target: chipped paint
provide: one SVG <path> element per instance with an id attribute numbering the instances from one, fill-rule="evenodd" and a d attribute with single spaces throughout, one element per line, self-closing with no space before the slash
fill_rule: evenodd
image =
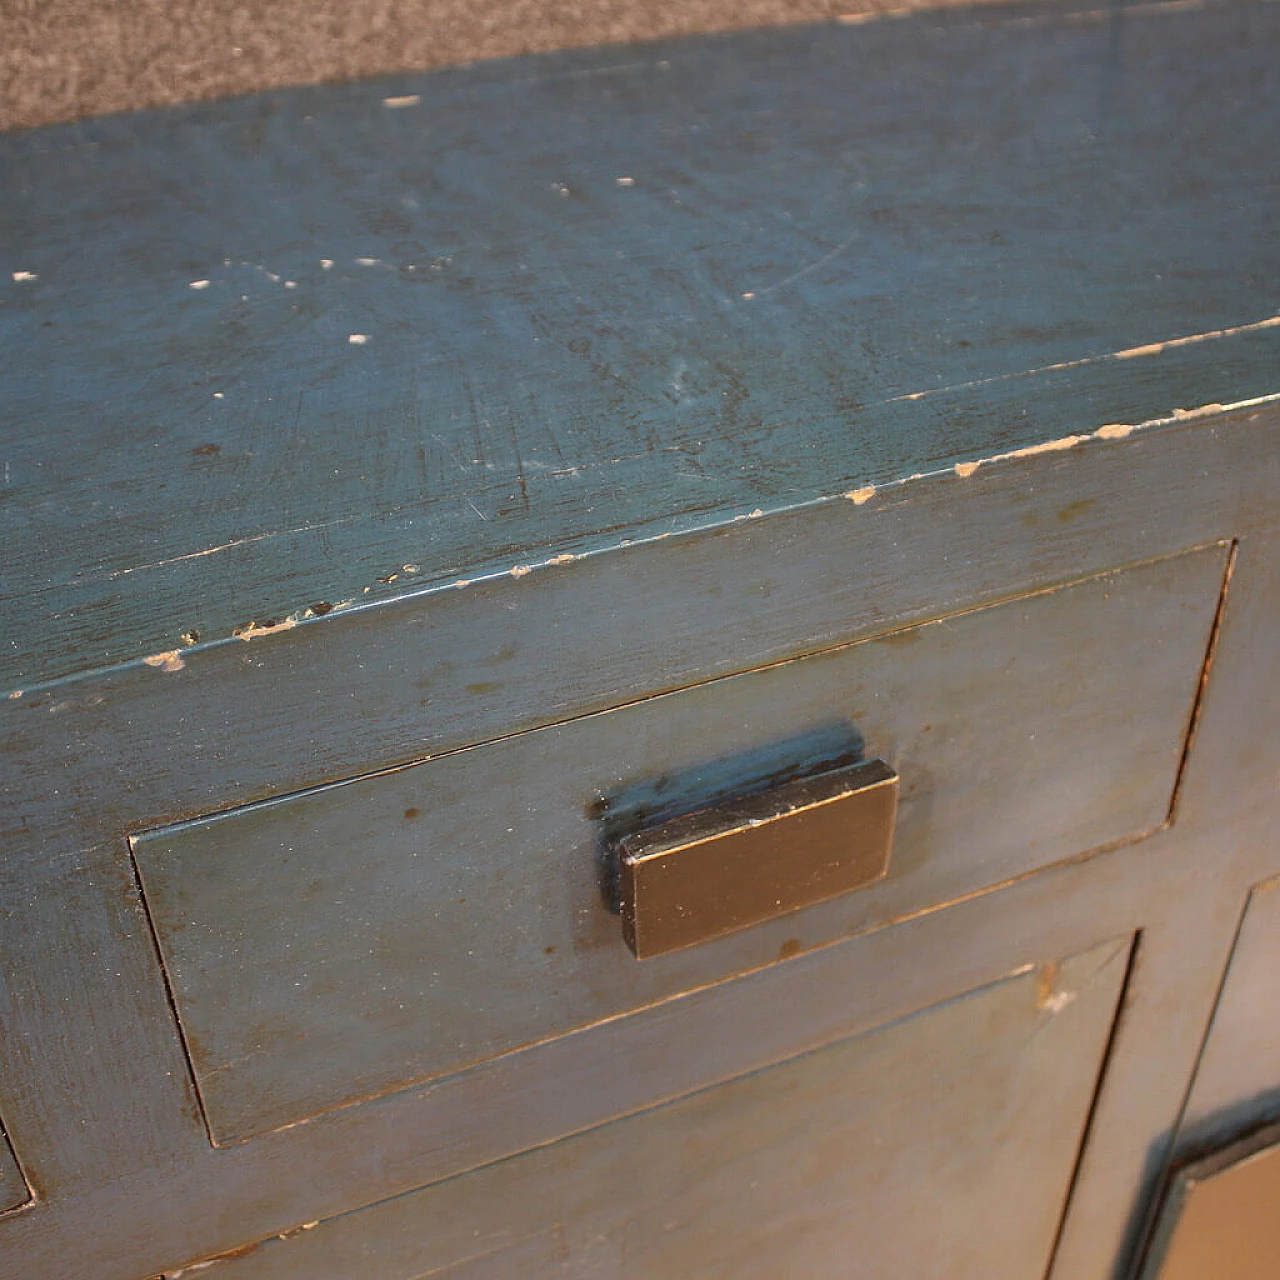
<path id="1" fill-rule="evenodd" d="M 1226 328 L 1196 333 L 1115 352 L 1111 358 L 1122 360 L 1158 355 L 1165 351 L 1199 343 L 1280 327 L 1280 313 L 1263 320 Z"/>
<path id="2" fill-rule="evenodd" d="M 856 505 L 862 505 L 875 496 L 877 490 L 875 485 L 867 485 L 852 491 L 848 492 L 845 496 Z"/>
<path id="3" fill-rule="evenodd" d="M 23 270 L 12 272 L 12 278 L 14 282 L 26 282 L 35 281 L 38 277 L 37 273 Z"/>
<path id="4" fill-rule="evenodd" d="M 956 475 L 962 478 L 970 477 L 982 466 L 994 463 L 1027 458 L 1071 449 L 1094 438 L 1093 433 L 1063 437 L 984 458 L 955 464 L 953 469 Z"/>
<path id="5" fill-rule="evenodd" d="M 405 95 L 388 97 L 383 99 L 382 105 L 386 108 L 394 110 L 416 107 L 421 104 L 421 97 L 418 93 Z"/>
<path id="6" fill-rule="evenodd" d="M 11 700 L 16 700 L 21 698 L 25 695 L 23 690 L 18 689 L 9 692 L 8 697 Z"/>
<path id="7" fill-rule="evenodd" d="M 521 564 L 512 567 L 509 572 L 510 576 L 514 578 L 521 578 L 528 575 L 532 571 L 530 566 Z"/>
<path id="8" fill-rule="evenodd" d="M 292 615 L 278 622 L 259 623 L 255 621 L 234 629 L 232 633 L 233 637 L 241 640 L 248 641 L 292 629 L 298 625 L 298 618 Z"/>
<path id="9" fill-rule="evenodd" d="M 320 265 L 323 270 L 327 271 L 332 269 L 334 265 L 334 260 L 325 258 L 320 260 Z"/>
<path id="10" fill-rule="evenodd" d="M 1280 393 L 1273 393 L 1230 403 L 1211 402 L 1191 409 L 1174 408 L 1168 416 L 1136 424 L 1106 424 L 1089 433 L 1072 435 L 979 459 L 955 464 L 952 469 L 957 476 L 964 478 L 971 476 L 981 467 L 994 463 L 1027 458 L 1049 453 L 1068 450 L 1093 440 L 1106 441 L 1124 440 L 1137 431 L 1268 405 L 1280 403 Z M 922 473 L 907 478 L 911 481 L 925 478 Z"/>
<path id="11" fill-rule="evenodd" d="M 178 650 L 171 650 L 144 657 L 143 662 L 147 665 L 165 672 L 177 672 L 185 669 L 185 663 Z"/>
<path id="12" fill-rule="evenodd" d="M 575 554 L 565 553 L 551 557 L 545 563 L 550 566 L 568 564 L 573 562 L 578 558 Z"/>
<path id="13" fill-rule="evenodd" d="M 352 345 L 366 345 L 371 337 L 367 334 L 353 333 L 348 336 L 348 342 Z"/>
<path id="14" fill-rule="evenodd" d="M 1166 343 L 1152 343 L 1114 353 L 1114 359 L 1123 360 L 1147 356 L 1158 355 L 1166 349 Z"/>
<path id="15" fill-rule="evenodd" d="M 847 26 L 860 25 L 887 19 L 895 19 L 909 16 L 917 11 L 915 7 L 908 6 L 889 9 L 874 9 L 863 12 L 852 12 L 836 15 L 835 19 L 838 24 Z"/>
<path id="16" fill-rule="evenodd" d="M 1036 1002 L 1037 1008 L 1044 1009 L 1052 998 L 1060 977 L 1061 965 L 1059 961 L 1050 961 L 1041 966 L 1038 974 L 1036 988 Z"/>
<path id="17" fill-rule="evenodd" d="M 314 1229 L 320 1225 L 318 1219 L 300 1224 L 296 1227 L 278 1234 L 277 1238 L 281 1240 L 288 1240 L 294 1238 L 304 1232 Z"/>
<path id="18" fill-rule="evenodd" d="M 1079 369 L 1105 363 L 1159 355 L 1166 351 L 1204 342 L 1280 327 L 1280 313 L 1262 320 L 1222 329 L 1200 332 L 1093 356 L 1039 366 L 1011 373 L 1000 374 L 959 383 L 902 394 L 879 403 L 884 405 L 921 400 L 929 397 L 988 386 L 1019 379 Z"/>
<path id="19" fill-rule="evenodd" d="M 189 282 L 189 288 L 193 290 L 202 290 L 207 289 L 210 285 L 211 281 L 207 279 L 202 279 Z"/>

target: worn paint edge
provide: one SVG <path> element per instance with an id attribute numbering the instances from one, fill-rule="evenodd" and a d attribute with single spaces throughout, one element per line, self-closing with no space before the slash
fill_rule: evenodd
<path id="1" fill-rule="evenodd" d="M 248 813 L 268 810 L 307 797 L 316 796 L 462 754 L 498 746 L 513 739 L 588 720 L 593 720 L 646 703 L 681 696 L 689 691 L 839 653 L 904 632 L 942 626 L 968 616 L 1017 601 L 1027 601 L 1126 574 L 1134 570 L 1217 549 L 1224 554 L 1224 572 L 1235 545 L 1230 539 L 1213 540 L 1003 596 L 951 609 L 943 614 L 892 626 L 888 629 L 840 641 L 808 653 L 778 658 L 744 670 L 726 672 L 629 699 L 624 702 L 568 715 L 561 719 L 514 729 L 480 740 L 421 755 L 353 775 L 239 803 L 199 815 L 127 831 L 125 838 L 132 853 L 152 839 L 195 828 L 204 828 Z M 1160 824 L 1089 852 L 1104 852 L 1169 828 L 1173 820 L 1168 814 Z M 1038 871 L 1033 869 L 1003 883 L 1011 884 Z M 307 1121 L 297 1121 L 281 1127 L 288 1128 Z M 921 911 L 900 918 L 909 920 Z"/>
<path id="2" fill-rule="evenodd" d="M 250 620 L 230 633 L 189 645 L 183 652 L 184 667 L 197 654 L 237 641 L 259 640 L 309 625 L 324 617 L 419 600 L 444 592 L 494 584 L 508 578 L 520 579 L 539 571 L 679 537 L 712 536 L 744 521 L 793 514 L 838 502 L 862 506 L 914 483 L 942 478 L 969 478 L 981 469 L 1089 445 L 1122 443 L 1139 434 L 1217 416 L 1280 405 L 1280 391 L 1228 403 L 1211 402 L 1191 409 L 1174 408 L 1169 414 L 1135 423 L 1107 423 L 1087 432 L 1070 435 L 1019 449 L 936 467 L 931 470 L 835 494 L 825 494 L 769 508 L 721 516 L 698 526 L 655 533 L 573 553 L 560 551 L 543 558 L 444 581 L 424 584 L 418 589 L 370 600 L 362 598 L 374 591 L 372 586 L 363 587 L 360 595 L 332 603 L 325 602 L 295 609 L 278 620 Z M 86 680 L 106 678 L 145 666 L 166 668 L 161 663 L 172 650 L 30 684 L 10 691 L 0 701 L 15 701 Z M 192 558 L 277 535 L 263 534 L 176 559 Z M 310 526 L 288 532 L 305 532 Z"/>

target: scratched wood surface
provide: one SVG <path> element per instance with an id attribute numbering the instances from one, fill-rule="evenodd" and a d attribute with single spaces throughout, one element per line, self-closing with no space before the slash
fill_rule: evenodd
<path id="1" fill-rule="evenodd" d="M 1274 53 L 1280 10 L 1244 2 L 1197 10 L 1154 4 L 1132 14 L 1040 7 L 750 33 L 618 52 L 563 54 L 376 84 L 274 93 L 254 99 L 8 136 L 0 141 L 0 361 L 4 574 L 0 684 L 12 691 L 122 663 L 432 589 L 855 493 L 860 503 L 918 476 L 1056 442 L 1101 449 L 1141 424 L 1276 393 L 1280 85 Z"/>

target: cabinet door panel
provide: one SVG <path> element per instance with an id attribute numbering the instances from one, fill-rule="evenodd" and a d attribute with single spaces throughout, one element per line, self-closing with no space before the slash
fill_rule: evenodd
<path id="1" fill-rule="evenodd" d="M 1063 962 L 1033 967 L 894 1023 L 442 1183 L 271 1241 L 211 1268 L 209 1280 L 315 1280 L 319 1277 L 409 1280 L 495 1254 L 502 1242 L 556 1237 L 564 1252 L 549 1273 L 581 1280 L 733 1280 L 920 1275 L 936 1280 L 1021 1280 L 1044 1274 L 1126 974 L 1130 939 L 1109 941 Z"/>
<path id="2" fill-rule="evenodd" d="M 1182 1158 L 1197 1158 L 1208 1149 L 1231 1141 L 1262 1124 L 1280 1120 L 1280 942 L 1280 876 L 1253 888 L 1185 1113 L 1179 1145 Z"/>
<path id="3" fill-rule="evenodd" d="M 1149 1243 L 1142 1280 L 1185 1280 L 1212 1273 L 1213 1280 L 1249 1280 L 1276 1275 L 1280 1236 L 1275 1213 L 1280 1184 L 1280 954 L 1280 877 L 1258 884 L 1251 892 L 1176 1142 L 1173 1173 Z"/>

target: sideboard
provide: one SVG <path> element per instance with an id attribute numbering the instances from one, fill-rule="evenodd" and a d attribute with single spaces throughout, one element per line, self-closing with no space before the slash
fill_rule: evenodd
<path id="1" fill-rule="evenodd" d="M 1280 1102 L 1280 6 L 1175 2 L 1093 8 L 1053 3 L 904 15 L 544 56 L 382 81 L 311 88 L 0 136 L 0 513 L 5 565 L 0 631 L 0 1276 L 7 1280 L 421 1280 L 859 1277 L 1001 1280 L 1169 1280 L 1182 1213 L 1238 1146 L 1257 1165 Z"/>

